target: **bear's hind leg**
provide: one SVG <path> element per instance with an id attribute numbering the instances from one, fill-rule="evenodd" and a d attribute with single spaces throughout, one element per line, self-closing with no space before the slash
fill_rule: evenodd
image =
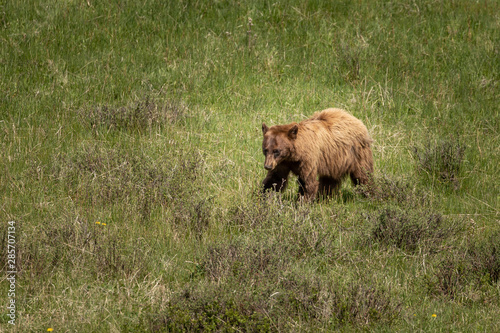
<path id="1" fill-rule="evenodd" d="M 356 186 L 360 185 L 365 184 L 367 183 L 367 179 L 365 175 L 360 173 L 354 173 L 354 172 L 350 174 L 350 177 L 353 185 Z"/>
<path id="2" fill-rule="evenodd" d="M 340 184 L 340 181 L 337 179 L 329 177 L 320 177 L 319 182 L 319 188 L 318 190 L 319 196 L 323 197 L 327 197 L 331 195 L 336 191 L 337 191 Z"/>
<path id="3" fill-rule="evenodd" d="M 350 173 L 350 177 L 354 186 L 361 185 L 370 185 L 373 181 L 373 168 L 374 170 L 372 153 L 369 147 L 363 149 L 359 149 L 358 152 L 359 156 L 357 160 Z"/>
<path id="4" fill-rule="evenodd" d="M 371 172 L 367 172 L 363 170 L 364 171 L 351 172 L 350 175 L 351 180 L 354 186 L 363 185 L 364 187 L 362 194 L 365 196 L 369 196 L 372 191 L 373 191 L 374 185 L 373 177 Z"/>
<path id="5" fill-rule="evenodd" d="M 350 173 L 350 177 L 352 182 L 354 186 L 361 185 L 368 185 L 371 183 L 372 179 L 372 175 L 371 174 L 372 170 L 364 170 L 356 169 Z"/>

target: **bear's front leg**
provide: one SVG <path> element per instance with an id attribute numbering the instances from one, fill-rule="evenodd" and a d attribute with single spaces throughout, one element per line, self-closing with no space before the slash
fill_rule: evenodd
<path id="1" fill-rule="evenodd" d="M 299 174 L 299 195 L 303 195 L 306 201 L 311 201 L 315 199 L 318 191 L 319 183 L 317 179 L 316 180 L 316 175 L 317 174 L 313 173 L 306 176 L 300 176 Z"/>
<path id="2" fill-rule="evenodd" d="M 285 190 L 288 182 L 287 181 L 290 171 L 289 167 L 279 165 L 274 169 L 269 171 L 266 177 L 263 182 L 263 190 L 264 192 L 269 189 L 273 189 L 275 191 L 281 191 Z"/>

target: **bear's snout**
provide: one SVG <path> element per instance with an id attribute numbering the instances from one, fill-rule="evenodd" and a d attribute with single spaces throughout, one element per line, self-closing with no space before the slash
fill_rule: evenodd
<path id="1" fill-rule="evenodd" d="M 264 166 L 265 169 L 269 171 L 273 170 L 276 166 L 278 164 L 276 160 L 276 159 L 273 158 L 272 155 L 268 154 L 265 159 Z"/>

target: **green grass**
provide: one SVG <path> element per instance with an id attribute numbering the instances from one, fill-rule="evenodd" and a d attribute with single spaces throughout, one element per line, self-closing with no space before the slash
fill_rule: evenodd
<path id="1" fill-rule="evenodd" d="M 16 327 L 9 325 L 6 308 L 0 316 L 0 330 L 29 331 L 148 331 L 160 332 L 189 331 L 498 331 L 500 310 L 499 258 L 500 162 L 500 7 L 497 1 L 229 1 L 130 1 L 112 2 L 90 1 L 8 1 L 0 4 L 0 218 L 2 267 L 7 271 L 8 221 L 16 221 Z M 334 198 L 306 205 L 295 201 L 296 184 L 281 196 L 262 197 L 257 190 L 264 176 L 260 123 L 279 124 L 305 119 L 314 112 L 329 107 L 342 107 L 363 121 L 373 137 L 377 190 L 367 199 L 347 182 Z M 9 282 L 2 278 L 0 301 L 7 305 Z"/>

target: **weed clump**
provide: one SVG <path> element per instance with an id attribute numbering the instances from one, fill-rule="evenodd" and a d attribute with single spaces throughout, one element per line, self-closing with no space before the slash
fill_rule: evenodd
<path id="1" fill-rule="evenodd" d="M 230 215 L 229 223 L 230 227 L 234 227 L 243 230 L 255 228 L 267 223 L 279 215 L 279 211 L 280 205 L 276 205 L 278 202 L 278 196 L 271 196 L 266 199 L 259 189 L 252 191 L 251 202 L 246 202 L 240 205 L 236 205 L 230 208 L 229 217 Z"/>
<path id="2" fill-rule="evenodd" d="M 334 330 L 345 326 L 368 327 L 376 323 L 390 324 L 398 316 L 400 305 L 384 291 L 374 287 L 351 284 L 344 286 L 316 277 L 307 277 L 291 273 L 282 275 L 277 279 L 268 279 L 262 287 L 251 281 L 239 286 L 231 283 L 210 284 L 199 288 L 189 288 L 172 297 L 166 310 L 150 318 L 150 327 L 155 331 L 225 331 L 230 330 L 264 332 L 288 331 L 293 329 Z"/>
<path id="3" fill-rule="evenodd" d="M 396 178 L 386 175 L 382 175 L 377 177 L 372 176 L 372 183 L 365 185 L 359 185 L 356 187 L 356 191 L 374 201 L 392 201 L 401 206 L 413 207 L 417 205 L 424 206 L 430 203 L 430 196 L 420 188 L 416 186 L 414 181 L 402 178 Z"/>
<path id="4" fill-rule="evenodd" d="M 85 144 L 73 152 L 57 155 L 52 162 L 49 173 L 65 196 L 69 197 L 74 208 L 61 217 L 46 216 L 38 229 L 26 229 L 25 234 L 35 240 L 27 242 L 20 242 L 18 253 L 22 266 L 19 270 L 25 270 L 34 277 L 41 276 L 55 270 L 70 268 L 87 267 L 86 273 L 99 277 L 126 276 L 134 272 L 139 276 L 146 271 L 150 261 L 137 259 L 147 257 L 148 245 L 140 246 L 134 238 L 134 246 L 126 242 L 134 237 L 123 237 L 125 233 L 139 225 L 149 224 L 152 218 L 161 210 L 172 229 L 180 233 L 198 238 L 202 238 L 210 224 L 212 216 L 210 199 L 202 194 L 199 180 L 202 172 L 203 158 L 198 154 L 176 155 L 172 153 L 154 159 L 139 150 L 120 147 L 113 148 L 95 143 Z M 93 210 L 98 211 L 100 216 L 108 216 L 105 224 L 94 220 Z"/>
<path id="5" fill-rule="evenodd" d="M 123 107 L 102 106 L 90 108 L 79 109 L 78 114 L 81 121 L 89 126 L 96 134 L 101 130 L 129 130 L 131 131 L 136 130 L 140 131 L 149 130 L 156 126 L 176 123 L 187 117 L 187 108 L 179 102 L 170 101 L 162 102 L 156 100 L 148 96 L 132 105 Z"/>
<path id="6" fill-rule="evenodd" d="M 108 208 L 118 205 L 128 207 L 123 213 L 127 216 L 149 222 L 152 213 L 158 208 L 166 209 L 174 226 L 184 229 L 200 238 L 210 223 L 211 215 L 210 197 L 203 196 L 201 185 L 199 181 L 202 170 L 203 159 L 199 154 L 191 153 L 176 155 L 172 153 L 155 158 L 146 155 L 143 151 L 131 149 L 103 147 L 95 144 L 82 147 L 77 153 L 62 155 L 54 162 L 53 175 L 76 204 L 86 206 Z"/>
<path id="7" fill-rule="evenodd" d="M 286 331 L 292 329 L 292 323 L 301 323 L 307 327 L 318 329 L 336 329 L 348 325 L 359 327 L 365 327 L 377 323 L 391 323 L 399 312 L 399 304 L 384 291 L 374 287 L 351 283 L 344 285 L 316 275 L 310 276 L 301 274 L 296 271 L 297 265 L 304 260 L 302 256 L 298 257 L 294 255 L 289 243 L 296 240 L 269 236 L 269 239 L 248 243 L 239 240 L 230 244 L 209 247 L 199 266 L 191 277 L 197 279 L 198 288 L 192 288 L 175 296 L 171 300 L 167 311 L 154 318 L 151 323 L 156 329 L 169 331 L 175 328 L 187 331 L 208 330 L 224 331 L 230 329 L 258 331 Z M 323 256 L 319 251 L 308 255 Z"/>
<path id="8" fill-rule="evenodd" d="M 443 217 L 438 213 L 425 212 L 418 210 L 403 210 L 395 208 L 386 208 L 368 217 L 374 225 L 371 232 L 370 239 L 381 243 L 381 244 L 393 246 L 404 250 L 415 251 L 420 248 L 429 251 L 433 251 L 440 245 L 442 241 L 450 236 L 455 232 L 454 228 L 445 226 Z"/>
<path id="9" fill-rule="evenodd" d="M 464 160 L 465 146 L 457 140 L 449 139 L 451 140 L 441 140 L 440 142 L 433 144 L 429 142 L 422 147 L 413 147 L 414 158 L 416 163 L 417 169 L 420 173 L 428 174 L 442 182 L 452 184 L 456 190 L 460 188 L 460 180 L 459 176 Z"/>
<path id="10" fill-rule="evenodd" d="M 200 290 L 188 288 L 177 295 L 170 301 L 166 310 L 161 314 L 150 316 L 149 321 L 149 326 L 152 332 L 192 332 L 215 331 L 228 331 L 263 332 L 275 331 L 272 327 L 272 321 L 265 312 L 258 299 L 244 295 L 232 293 L 225 293 L 219 288 L 211 288 L 207 290 Z"/>
<path id="11" fill-rule="evenodd" d="M 146 257 L 149 250 L 148 244 L 140 244 L 136 242 L 136 246 L 130 247 L 127 243 L 122 241 L 123 237 L 121 229 L 113 227 L 107 223 L 88 221 L 72 213 L 59 219 L 47 218 L 43 224 L 34 229 L 26 228 L 19 243 L 17 250 L 18 261 L 18 271 L 34 279 L 43 279 L 57 271 L 71 270 L 87 276 L 91 276 L 102 279 L 129 276 L 146 276 L 150 270 L 150 261 L 137 259 Z"/>
<path id="12" fill-rule="evenodd" d="M 104 147 L 96 144 L 81 147 L 76 153 L 63 155 L 54 164 L 54 175 L 62 184 L 64 188 L 75 202 L 92 206 L 108 206 L 126 201 L 138 210 L 143 217 L 148 217 L 153 204 L 163 204 L 170 188 L 168 181 L 172 176 L 167 168 L 138 151 Z"/>
<path id="13" fill-rule="evenodd" d="M 231 244 L 227 246 L 219 247 L 210 247 L 203 262 L 203 266 L 207 277 L 212 281 L 222 281 L 231 280 L 241 282 L 249 280 L 255 281 L 272 278 L 273 274 L 287 269 L 290 265 L 290 261 L 284 254 L 277 244 L 256 244 L 252 245 L 238 244 Z"/>
<path id="14" fill-rule="evenodd" d="M 448 256 L 439 263 L 433 275 L 426 278 L 427 286 L 431 294 L 444 296 L 454 299 L 464 297 L 468 287 L 475 289 L 480 289 L 488 285 L 496 285 L 500 279 L 500 233 L 498 230 L 485 240 L 475 242 L 464 249 L 459 249 L 458 253 Z"/>
<path id="15" fill-rule="evenodd" d="M 341 43 L 335 46 L 335 51 L 338 57 L 337 62 L 337 66 L 338 66 L 336 74 L 343 78 L 345 82 L 350 84 L 354 84 L 358 82 L 361 76 L 360 74 L 361 54 L 359 47 L 349 45 L 345 43 Z"/>
<path id="16" fill-rule="evenodd" d="M 202 196 L 202 183 L 200 183 L 202 165 L 203 161 L 200 155 L 196 154 L 188 154 L 188 157 L 181 156 L 175 165 L 171 166 L 172 170 L 169 172 L 169 176 L 165 183 L 167 188 L 165 199 L 171 211 L 173 225 L 192 233 L 196 238 L 200 239 L 209 226 L 212 215 L 212 197 L 208 196 Z"/>
<path id="17" fill-rule="evenodd" d="M 430 293 L 436 295 L 441 295 L 454 298 L 461 292 L 463 291 L 468 281 L 469 274 L 468 270 L 471 268 L 464 258 L 454 258 L 449 256 L 440 262 L 432 278 L 427 277 L 426 282 Z"/>
<path id="18" fill-rule="evenodd" d="M 485 241 L 474 244 L 470 249 L 470 256 L 473 268 L 472 272 L 475 272 L 477 276 L 482 276 L 483 281 L 493 284 L 498 283 L 500 279 L 500 231 L 496 231 Z"/>
<path id="19" fill-rule="evenodd" d="M 360 327 L 365 327 L 377 322 L 381 322 L 389 324 L 396 318 L 400 307 L 397 301 L 388 296 L 386 291 L 367 285 L 360 285 L 353 283 L 343 286 L 336 283 L 315 278 L 300 278 L 293 275 L 283 279 L 280 284 L 282 293 L 278 298 L 282 314 L 300 320 L 307 320 L 318 323 L 318 327 L 334 329 L 347 325 L 352 325 Z"/>
<path id="20" fill-rule="evenodd" d="M 268 195 L 255 194 L 256 200 L 242 203 L 230 209 L 228 216 L 228 225 L 246 231 L 250 230 L 260 237 L 259 241 L 268 244 L 273 244 L 275 252 L 282 253 L 282 257 L 305 258 L 318 257 L 330 259 L 335 257 L 336 253 L 334 225 L 331 218 L 322 216 L 309 205 L 304 205 L 284 200 L 282 196 L 272 193 Z M 270 233 L 270 229 L 276 231 Z"/>

